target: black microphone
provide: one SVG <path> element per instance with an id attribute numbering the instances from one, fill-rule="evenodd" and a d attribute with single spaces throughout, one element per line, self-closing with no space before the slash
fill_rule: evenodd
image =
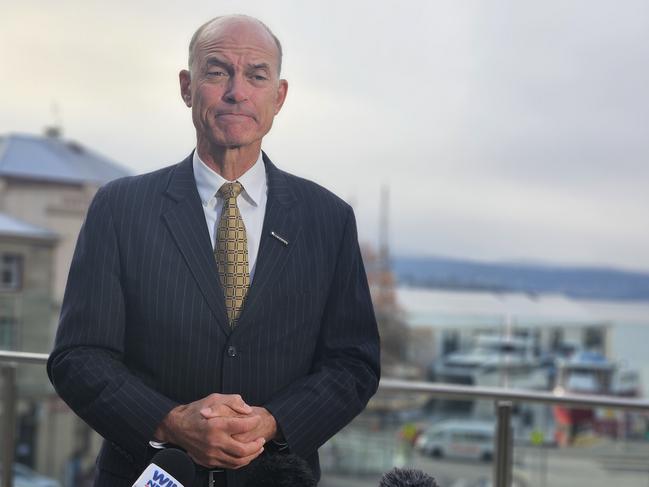
<path id="1" fill-rule="evenodd" d="M 271 454 L 264 455 L 254 461 L 251 465 L 248 478 L 245 484 L 246 487 L 316 487 L 317 482 L 309 466 L 305 460 L 294 454 Z"/>
<path id="2" fill-rule="evenodd" d="M 193 483 L 195 475 L 195 467 L 192 461 L 187 454 L 180 450 L 171 448 L 161 450 L 153 457 L 149 465 L 135 482 L 132 487 L 188 487 Z"/>

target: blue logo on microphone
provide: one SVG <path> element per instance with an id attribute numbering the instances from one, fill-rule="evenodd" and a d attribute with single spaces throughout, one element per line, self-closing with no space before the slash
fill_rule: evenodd
<path id="1" fill-rule="evenodd" d="M 147 481 L 146 487 L 178 487 L 178 485 L 169 478 L 165 477 L 164 473 L 154 470 L 153 477 L 152 479 Z"/>

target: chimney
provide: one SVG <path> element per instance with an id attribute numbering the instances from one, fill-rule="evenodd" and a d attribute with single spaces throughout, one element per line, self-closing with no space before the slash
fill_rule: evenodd
<path id="1" fill-rule="evenodd" d="M 44 134 L 46 137 L 51 138 L 57 139 L 61 138 L 62 132 L 61 128 L 57 126 L 46 126 L 44 130 Z"/>

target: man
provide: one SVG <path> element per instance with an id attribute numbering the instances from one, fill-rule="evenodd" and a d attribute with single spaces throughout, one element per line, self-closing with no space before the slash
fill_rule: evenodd
<path id="1" fill-rule="evenodd" d="M 158 448 L 170 444 L 184 448 L 200 468 L 194 486 L 244 486 L 247 466 L 265 452 L 281 450 L 303 457 L 319 477 L 317 448 L 359 413 L 377 388 L 379 373 L 379 340 L 351 208 L 324 188 L 277 169 L 260 147 L 286 97 L 288 84 L 280 77 L 282 46 L 262 22 L 246 16 L 218 17 L 200 27 L 190 42 L 189 70 L 180 71 L 181 98 L 191 110 L 197 137 L 196 150 L 182 163 L 145 175 L 117 180 L 100 189 L 89 208 L 71 266 L 55 347 L 48 364 L 48 374 L 64 401 L 106 439 L 99 456 L 96 486 L 130 486 Z"/>

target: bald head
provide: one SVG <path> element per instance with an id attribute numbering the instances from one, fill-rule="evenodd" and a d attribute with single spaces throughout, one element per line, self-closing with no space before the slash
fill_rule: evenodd
<path id="1" fill-rule="evenodd" d="M 192 117 L 197 135 L 197 149 L 200 156 L 223 162 L 225 157 L 236 158 L 243 164 L 237 167 L 243 171 L 228 171 L 237 178 L 258 158 L 262 140 L 271 128 L 275 117 L 281 111 L 288 89 L 288 82 L 278 76 L 281 51 L 279 43 L 268 27 L 256 19 L 246 16 L 234 15 L 214 18 L 200 27 L 191 40 L 189 56 L 189 70 L 184 69 L 179 72 L 180 91 L 183 102 L 192 109 Z"/>
<path id="2" fill-rule="evenodd" d="M 265 34 L 272 43 L 276 46 L 277 54 L 277 65 L 278 77 L 281 72 L 282 56 L 282 49 L 280 41 L 273 33 L 268 26 L 256 18 L 246 15 L 236 14 L 216 17 L 208 21 L 199 27 L 193 35 L 190 42 L 189 47 L 188 66 L 190 71 L 192 71 L 195 58 L 196 58 L 196 47 L 207 38 L 222 30 L 242 26 L 259 30 Z"/>

